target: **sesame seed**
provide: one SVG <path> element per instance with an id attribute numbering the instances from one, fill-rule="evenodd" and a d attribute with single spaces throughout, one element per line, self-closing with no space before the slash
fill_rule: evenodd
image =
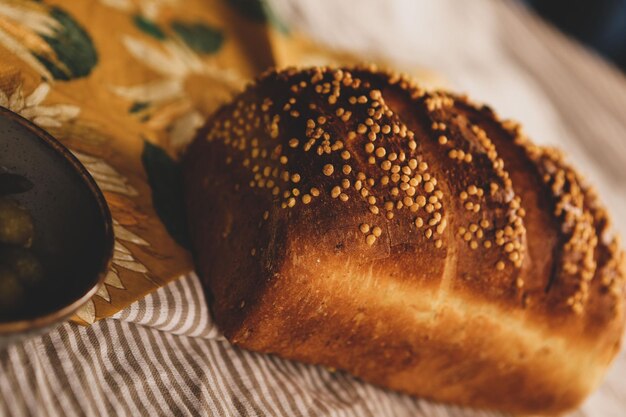
<path id="1" fill-rule="evenodd" d="M 374 214 L 379 214 L 379 210 L 377 206 L 373 206 L 373 205 L 369 207 L 370 211 Z"/>
<path id="2" fill-rule="evenodd" d="M 340 200 L 346 202 L 344 201 L 348 201 L 349 198 L 347 194 L 343 193 L 342 192 L 339 196 Z"/>
<path id="3" fill-rule="evenodd" d="M 376 226 L 372 229 L 372 234 L 376 237 L 380 237 L 382 233 L 382 229 L 380 227 Z"/>
<path id="4" fill-rule="evenodd" d="M 343 151 L 342 151 L 341 155 L 342 159 L 346 160 L 350 159 L 350 155 L 351 156 L 349 151 L 345 150 Z"/>
<path id="5" fill-rule="evenodd" d="M 291 177 L 292 182 L 297 183 L 299 182 L 301 178 L 299 174 L 295 173 L 297 174 L 293 174 Z"/>
<path id="6" fill-rule="evenodd" d="M 319 189 L 318 189 L 314 187 L 315 188 L 311 188 L 310 192 L 312 196 L 315 196 L 316 197 L 320 195 Z"/>
<path id="7" fill-rule="evenodd" d="M 386 150 L 382 147 L 378 147 L 375 152 L 375 155 L 380 158 L 384 157 L 386 154 Z"/>
<path id="8" fill-rule="evenodd" d="M 448 142 L 447 136 L 441 135 L 438 139 L 439 144 L 444 145 Z"/>
<path id="9" fill-rule="evenodd" d="M 422 218 L 421 217 L 417 217 L 414 222 L 416 227 L 419 228 L 421 228 L 422 227 L 424 223 Z"/>
<path id="10" fill-rule="evenodd" d="M 364 234 L 369 232 L 370 228 L 369 224 L 364 223 L 359 226 L 361 232 L 364 233 Z"/>
<path id="11" fill-rule="evenodd" d="M 334 169 L 333 165 L 329 164 L 326 164 L 323 168 L 323 173 L 327 176 L 333 175 Z"/>
<path id="12" fill-rule="evenodd" d="M 372 143 L 367 143 L 365 146 L 365 151 L 368 153 L 372 153 L 374 150 L 374 144 Z"/>
<path id="13" fill-rule="evenodd" d="M 336 186 L 332 188 L 331 192 L 331 196 L 332 198 L 336 198 L 340 195 L 341 191 L 341 188 L 338 186 Z"/>
<path id="14" fill-rule="evenodd" d="M 269 211 L 265 211 L 263 214 L 263 219 L 266 220 L 268 219 L 269 215 Z"/>
<path id="15" fill-rule="evenodd" d="M 346 175 L 350 174 L 350 173 L 352 170 L 351 166 L 346 164 L 347 165 L 343 165 L 342 170 L 342 172 Z"/>
<path id="16" fill-rule="evenodd" d="M 294 197 L 290 197 L 287 202 L 288 207 L 293 207 L 296 203 L 296 201 Z"/>
<path id="17" fill-rule="evenodd" d="M 437 239 L 435 242 L 435 247 L 437 248 L 441 248 L 443 244 L 443 243 L 441 239 Z"/>
<path id="18" fill-rule="evenodd" d="M 304 194 L 302 197 L 302 202 L 305 204 L 309 204 L 311 202 L 312 198 L 309 194 Z"/>
<path id="19" fill-rule="evenodd" d="M 496 265 L 496 269 L 502 271 L 500 270 L 504 270 L 505 266 L 504 262 L 502 261 L 498 261 Z"/>
<path id="20" fill-rule="evenodd" d="M 375 243 L 376 239 L 376 238 L 373 234 L 369 234 L 366 238 L 366 243 L 370 246 L 371 246 Z"/>

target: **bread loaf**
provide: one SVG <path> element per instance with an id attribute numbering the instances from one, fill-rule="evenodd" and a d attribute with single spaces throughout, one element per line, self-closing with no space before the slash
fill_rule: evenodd
<path id="1" fill-rule="evenodd" d="M 184 177 L 189 220 L 198 272 L 207 290 L 215 319 L 230 342 L 247 349 L 343 370 L 376 385 L 439 401 L 517 413 L 553 414 L 576 407 L 596 387 L 618 351 L 624 324 L 624 257 L 617 239 L 610 234 L 607 214 L 594 193 L 558 151 L 533 145 L 515 122 L 501 121 L 489 107 L 471 103 L 467 98 L 441 91 L 426 92 L 405 78 L 371 68 L 291 69 L 267 72 L 212 117 L 184 156 Z"/>

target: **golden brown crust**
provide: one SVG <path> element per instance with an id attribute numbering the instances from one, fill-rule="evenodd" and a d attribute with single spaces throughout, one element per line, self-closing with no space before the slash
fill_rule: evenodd
<path id="1" fill-rule="evenodd" d="M 401 76 L 362 68 L 349 68 L 269 71 L 230 104 L 218 111 L 189 149 L 184 160 L 187 203 L 199 274 L 212 296 L 214 317 L 230 340 L 246 348 L 346 370 L 375 384 L 439 400 L 516 412 L 555 412 L 575 406 L 595 387 L 619 347 L 624 321 L 624 256 L 616 239 L 609 236 L 607 216 L 594 193 L 556 151 L 532 145 L 514 122 L 500 122 L 491 110 L 445 92 L 425 92 Z"/>

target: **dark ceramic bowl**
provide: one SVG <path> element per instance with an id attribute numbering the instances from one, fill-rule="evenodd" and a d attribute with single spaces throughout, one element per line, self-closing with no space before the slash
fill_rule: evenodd
<path id="1" fill-rule="evenodd" d="M 95 294 L 101 284 L 108 269 L 112 253 L 114 240 L 111 216 L 104 198 L 96 183 L 81 163 L 62 145 L 47 133 L 20 116 L 0 106 L 0 166 L 12 173 L 26 177 L 34 185 L 29 191 L 9 196 L 28 210 L 34 219 L 35 233 L 32 250 L 42 264 L 45 272 L 45 290 L 34 300 L 28 299 L 29 307 L 14 318 L 0 317 L 0 346 L 28 335 L 37 334 L 66 319 Z"/>

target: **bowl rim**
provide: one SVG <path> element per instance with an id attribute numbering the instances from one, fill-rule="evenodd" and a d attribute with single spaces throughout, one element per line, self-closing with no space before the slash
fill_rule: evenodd
<path id="1" fill-rule="evenodd" d="M 0 322 L 0 336 L 15 334 L 44 328 L 67 319 L 96 294 L 98 290 L 103 283 L 112 261 L 114 242 L 113 222 L 109 207 L 101 190 L 91 175 L 84 166 L 72 153 L 69 149 L 62 144 L 49 133 L 22 116 L 0 105 L 0 117 L 8 117 L 30 131 L 45 145 L 64 160 L 82 180 L 87 186 L 96 202 L 103 221 L 104 235 L 104 249 L 94 284 L 77 299 L 51 312 L 33 318 L 4 322 Z"/>

